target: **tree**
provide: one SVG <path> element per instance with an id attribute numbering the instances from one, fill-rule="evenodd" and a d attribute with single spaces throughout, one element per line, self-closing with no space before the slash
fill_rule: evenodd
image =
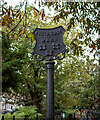
<path id="1" fill-rule="evenodd" d="M 55 98 L 57 99 L 57 103 L 59 100 L 59 104 L 62 105 L 62 108 L 72 108 L 73 106 L 77 106 L 78 108 L 83 106 L 84 107 L 89 107 L 93 104 L 94 100 L 94 94 L 95 96 L 99 93 L 97 91 L 95 94 L 94 87 L 95 83 L 96 79 L 95 80 L 95 75 L 94 71 L 96 68 L 92 61 L 91 62 L 91 66 L 89 63 L 90 61 L 86 63 L 85 62 L 84 60 L 79 60 L 74 57 L 73 56 L 73 60 L 70 56 L 69 60 L 66 61 L 66 60 L 58 67 L 56 75 L 57 78 L 55 78 L 56 82 L 58 82 L 59 84 L 56 83 L 55 86 L 57 85 L 56 90 L 56 94 Z M 59 73 L 59 77 L 58 75 Z M 83 102 L 84 100 L 84 104 Z"/>
<path id="2" fill-rule="evenodd" d="M 19 102 L 19 104 L 21 104 L 23 99 L 23 104 L 28 105 L 32 104 L 33 105 L 37 105 L 38 109 L 39 110 L 40 110 L 41 94 L 42 88 L 40 85 L 39 80 L 43 80 L 43 78 L 39 77 L 44 75 L 40 73 L 43 67 L 38 67 L 44 63 L 39 64 L 41 63 L 37 62 L 31 54 L 30 47 L 34 46 L 33 40 L 34 40 L 33 36 L 29 29 L 31 25 L 32 19 L 30 19 L 28 17 L 30 17 L 28 14 L 27 17 L 30 22 L 31 23 L 29 26 L 27 23 L 27 28 L 26 30 L 24 26 L 22 26 L 22 24 L 27 21 L 22 21 L 23 17 L 22 14 L 24 13 L 17 9 L 17 8 L 13 10 L 11 7 L 7 10 L 6 8 L 6 11 L 3 16 L 3 23 L 2 21 L 3 29 L 4 31 L 2 35 L 3 39 L 3 80 L 3 92 L 6 92 L 10 94 L 11 95 L 10 97 L 11 99 L 12 95 L 15 95 L 15 98 L 19 98 L 20 97 L 22 99 L 16 99 L 16 100 L 20 100 Z M 27 8 L 29 14 L 34 14 L 30 12 L 33 9 L 33 13 L 34 11 L 34 10 L 32 7 Z M 13 19 L 14 20 L 10 23 L 9 24 L 9 19 Z M 15 27 L 14 24 L 19 20 L 18 24 Z M 34 27 L 30 30 L 32 31 L 33 28 L 34 30 L 36 26 L 32 26 Z M 5 29 L 5 25 L 6 27 L 8 29 Z M 43 86 L 43 81 L 41 82 Z M 36 22 L 34 21 L 33 21 L 34 23 Z M 36 21 L 37 23 L 39 22 L 37 21 Z M 28 94 L 25 93 L 28 92 Z M 12 30 L 11 28 L 12 26 Z M 34 81 L 34 85 L 33 83 Z M 9 93 L 8 91 L 9 89 Z M 16 102 L 18 101 L 14 101 Z M 14 11 L 15 10 L 17 11 Z M 27 99 L 28 98 L 30 99 Z"/>
<path id="3" fill-rule="evenodd" d="M 45 10 L 39 10 L 32 6 L 27 6 L 27 3 L 25 3 L 25 11 L 20 9 L 24 4 L 21 5 L 14 8 L 11 7 L 7 8 L 3 7 L 3 15 L 2 19 L 3 31 L 3 39 L 4 37 L 3 44 L 3 91 L 8 93 L 8 88 L 11 93 L 15 95 L 16 100 L 19 104 L 23 103 L 25 105 L 37 105 L 38 109 L 43 108 L 40 106 L 45 106 L 45 103 L 42 101 L 45 99 L 46 91 L 46 75 L 44 66 L 44 62 L 40 62 L 40 63 L 35 60 L 34 56 L 31 55 L 32 49 L 35 45 L 35 39 L 32 33 L 35 29 L 37 27 L 45 28 L 54 27 L 61 25 L 65 28 L 66 31 L 64 35 L 64 41 L 67 47 L 70 51 L 68 55 L 66 53 L 66 59 L 63 61 L 54 61 L 57 62 L 55 69 L 55 93 L 56 105 L 57 109 L 61 108 L 61 110 L 64 106 L 68 106 L 70 108 L 75 105 L 81 104 L 82 94 L 85 99 L 88 93 L 92 93 L 93 89 L 92 87 L 88 89 L 91 82 L 88 81 L 89 77 L 91 78 L 90 73 L 86 73 L 86 66 L 84 61 L 80 61 L 75 56 L 83 55 L 84 54 L 82 46 L 86 45 L 93 48 L 92 51 L 97 47 L 98 49 L 98 40 L 92 41 L 89 36 L 92 32 L 97 31 L 98 26 L 96 22 L 96 25 L 92 24 L 94 20 L 97 21 L 97 14 L 98 16 L 97 7 L 97 3 L 69 3 L 65 4 L 66 9 L 62 8 L 58 10 L 57 7 L 57 3 L 49 3 L 48 6 L 49 7 L 52 5 L 56 6 L 57 15 L 51 17 L 45 14 Z M 89 10 L 90 6 L 96 9 Z M 94 25 L 95 29 L 91 30 Z M 94 14 L 94 16 L 90 21 L 90 19 Z M 90 94 L 88 98 L 92 96 L 92 94 Z M 8 75 L 8 68 L 10 69 Z M 67 83 L 69 86 L 65 87 Z M 84 84 L 81 86 L 82 82 Z M 6 88 L 4 87 L 6 84 Z M 81 9 L 84 8 L 86 9 Z M 68 58 L 69 55 L 69 60 Z"/>
<path id="4" fill-rule="evenodd" d="M 98 29 L 99 28 L 98 19 L 99 12 L 98 11 L 99 2 L 62 2 L 62 8 L 59 3 L 49 2 L 45 2 L 46 6 L 47 4 L 50 9 L 51 6 L 54 7 L 56 15 L 53 18 L 52 23 L 53 21 L 57 24 L 63 25 L 65 27 L 66 31 L 65 37 L 66 41 L 66 45 L 70 47 L 73 51 L 75 55 L 76 54 L 78 55 L 82 53 L 82 50 L 81 45 L 85 45 L 91 48 L 92 48 L 91 51 L 92 53 L 95 49 L 96 52 L 98 52 L 99 46 L 99 39 L 97 38 L 94 39 L 92 36 L 99 32 Z M 77 29 L 77 32 L 73 31 Z"/>

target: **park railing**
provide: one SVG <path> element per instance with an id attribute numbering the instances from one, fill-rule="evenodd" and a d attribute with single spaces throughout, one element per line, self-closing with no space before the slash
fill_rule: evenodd
<path id="1" fill-rule="evenodd" d="M 0 120 L 51 120 L 44 117 L 39 116 L 37 114 L 35 118 L 28 118 L 26 115 L 23 118 L 17 118 L 13 115 L 13 118 L 5 118 L 3 115 L 2 118 Z M 57 116 L 55 117 L 55 120 L 76 120 L 75 118 L 69 119 L 69 118 L 64 118 L 62 116 Z M 52 120 L 52 119 L 51 119 Z"/>
<path id="2" fill-rule="evenodd" d="M 25 116 L 21 118 L 16 118 L 13 114 L 13 117 L 11 118 L 5 118 L 3 115 L 2 118 L 0 120 L 53 120 L 51 119 L 47 119 L 46 117 L 38 116 L 38 113 L 35 118 L 31 118 L 25 115 Z M 55 115 L 55 120 L 82 120 L 82 118 L 77 118 L 74 116 L 75 117 L 70 117 L 70 116 L 67 118 L 62 117 L 61 115 L 57 115 L 56 117 Z M 91 120 L 89 119 L 88 118 L 88 117 L 83 120 Z M 98 119 L 92 118 L 94 119 L 90 119 L 93 120 L 100 120 Z"/>

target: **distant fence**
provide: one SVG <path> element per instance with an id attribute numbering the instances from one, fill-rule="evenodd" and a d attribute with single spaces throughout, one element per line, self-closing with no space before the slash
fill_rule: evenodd
<path id="1" fill-rule="evenodd" d="M 35 118 L 28 118 L 25 114 L 24 118 L 16 118 L 14 115 L 12 119 L 10 118 L 4 118 L 4 117 L 3 115 L 1 120 L 51 120 L 53 119 L 49 119 L 41 117 L 37 115 L 36 116 Z M 56 115 L 55 120 L 77 120 L 74 118 L 70 119 L 68 118 L 64 118 L 61 116 L 57 116 Z"/>
<path id="2" fill-rule="evenodd" d="M 50 119 L 45 118 L 47 117 L 38 116 L 38 113 L 35 118 L 31 118 L 25 115 L 23 118 L 16 118 L 13 114 L 13 117 L 11 118 L 5 118 L 3 115 L 2 118 L 0 120 L 52 120 L 52 118 Z M 59 115 L 56 116 L 54 120 L 82 120 L 82 118 L 76 118 L 75 116 L 71 117 L 73 116 L 70 116 L 70 113 L 68 118 L 64 118 L 63 116 Z M 96 118 L 98 119 L 92 119 L 94 118 L 90 119 L 89 119 L 87 115 L 87 118 L 83 119 L 86 120 L 100 120 L 100 119 Z"/>
<path id="3" fill-rule="evenodd" d="M 0 120 L 52 120 L 52 118 L 50 119 L 45 118 L 47 117 L 38 116 L 38 113 L 35 118 L 31 118 L 25 115 L 25 116 L 21 118 L 16 118 L 13 114 L 13 117 L 11 118 L 5 118 L 3 115 L 1 119 L 0 117 Z M 74 116 L 70 116 L 70 113 L 68 117 L 69 118 L 66 118 L 60 115 L 55 116 L 55 119 L 53 120 L 82 120 L 82 118 L 76 118 L 74 114 Z M 89 119 L 87 115 L 87 118 L 84 118 L 84 120 L 100 120 L 99 118 L 95 119 L 96 118 Z"/>
<path id="4" fill-rule="evenodd" d="M 1 117 L 0 120 L 52 120 L 52 118 L 50 119 L 45 118 L 47 117 L 38 116 L 38 115 L 37 113 L 35 118 L 31 118 L 25 115 L 25 116 L 21 118 L 16 118 L 13 114 L 13 117 L 11 118 L 7 118 L 4 116 Z M 72 114 L 66 115 L 69 117 L 67 118 L 63 117 L 62 113 L 60 116 L 60 114 L 55 116 L 55 120 L 82 120 L 83 119 L 82 114 L 78 114 L 74 113 L 72 116 Z M 93 117 L 92 117 L 87 114 L 86 113 L 86 118 L 85 116 L 84 120 L 100 120 L 100 113 L 99 111 L 99 116 L 96 116 L 94 113 Z"/>
<path id="5" fill-rule="evenodd" d="M 0 120 L 52 120 L 52 118 L 50 119 L 48 119 L 44 117 L 39 117 L 38 115 L 34 118 L 28 118 L 26 115 L 22 118 L 15 118 L 15 117 L 14 115 L 12 119 L 10 118 L 4 118 L 4 116 L 2 116 L 2 118 Z M 60 116 L 56 116 L 54 120 L 82 120 L 82 117 L 81 119 L 73 118 L 63 118 Z M 86 118 L 83 120 L 91 120 L 87 118 Z M 94 120 L 100 120 L 100 119 L 91 119 Z"/>

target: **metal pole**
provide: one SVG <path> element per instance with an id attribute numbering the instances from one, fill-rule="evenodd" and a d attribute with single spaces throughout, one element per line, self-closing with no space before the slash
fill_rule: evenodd
<path id="1" fill-rule="evenodd" d="M 2 120 L 4 120 L 4 116 L 2 116 Z"/>
<path id="2" fill-rule="evenodd" d="M 13 120 L 15 120 L 15 116 L 13 114 Z"/>
<path id="3" fill-rule="evenodd" d="M 53 61 L 49 61 L 47 62 L 46 62 L 47 76 L 47 120 L 54 120 L 54 62 Z"/>
<path id="4" fill-rule="evenodd" d="M 61 120 L 63 120 L 63 116 L 61 114 Z"/>
<path id="5" fill-rule="evenodd" d="M 24 117 L 24 120 L 26 120 L 26 114 Z"/>
<path id="6" fill-rule="evenodd" d="M 36 114 L 36 120 L 38 120 L 38 114 Z"/>
<path id="7" fill-rule="evenodd" d="M 75 111 L 74 113 L 74 120 L 75 120 Z"/>

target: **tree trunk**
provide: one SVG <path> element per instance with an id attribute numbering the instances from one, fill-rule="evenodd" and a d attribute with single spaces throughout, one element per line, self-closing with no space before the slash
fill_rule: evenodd
<path id="1" fill-rule="evenodd" d="M 41 110 L 41 104 L 40 106 L 41 100 L 41 95 L 39 91 L 38 93 L 38 91 L 35 87 L 35 92 L 32 91 L 32 90 L 29 91 L 31 98 L 33 102 L 32 105 L 37 105 L 35 106 L 39 109 L 36 111 L 40 112 Z M 31 89 L 29 83 L 27 85 L 29 90 L 30 89 Z"/>

